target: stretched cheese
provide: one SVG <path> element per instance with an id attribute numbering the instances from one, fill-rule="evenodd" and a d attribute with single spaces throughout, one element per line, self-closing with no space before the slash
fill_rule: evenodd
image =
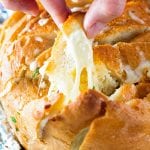
<path id="1" fill-rule="evenodd" d="M 93 77 L 92 77 L 94 65 L 93 62 L 93 53 L 92 44 L 92 40 L 89 40 L 86 36 L 83 30 L 81 29 L 76 30 L 78 31 L 72 32 L 68 37 L 64 32 L 63 34 L 67 42 L 67 46 L 65 50 L 65 52 L 71 54 L 70 56 L 72 57 L 75 63 L 76 71 L 76 75 L 73 87 L 71 92 L 69 96 L 72 100 L 76 98 L 79 94 L 80 90 L 79 89 L 80 83 L 81 71 L 82 73 L 83 69 L 86 69 L 88 77 L 88 88 L 91 89 L 92 89 L 94 85 L 93 84 Z"/>
<path id="2" fill-rule="evenodd" d="M 64 49 L 54 50 L 52 51 L 58 51 L 58 53 L 62 53 L 60 57 L 54 57 L 52 53 L 52 55 L 44 64 L 44 66 L 39 70 L 43 77 L 45 73 L 48 77 L 51 84 L 49 91 L 49 97 L 54 96 L 57 91 L 64 94 L 67 100 L 68 101 L 72 101 L 76 99 L 76 98 L 80 93 L 81 72 L 85 69 L 87 72 L 88 89 L 92 89 L 94 85 L 93 82 L 93 72 L 94 68 L 93 57 L 92 40 L 88 39 L 82 28 L 75 28 L 77 29 L 73 31 L 69 34 L 66 34 L 64 30 L 62 32 L 62 41 L 60 42 L 66 42 L 66 45 Z M 51 69 L 49 69 L 50 64 L 55 58 L 56 65 L 55 69 L 51 72 L 47 71 Z M 72 76 L 72 73 L 74 69 L 75 71 L 75 77 Z"/>

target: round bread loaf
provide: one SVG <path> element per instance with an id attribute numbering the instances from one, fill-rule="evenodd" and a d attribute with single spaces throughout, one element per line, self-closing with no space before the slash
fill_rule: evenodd
<path id="1" fill-rule="evenodd" d="M 150 6 L 148 0 L 128 0 L 123 14 L 109 23 L 105 29 L 99 33 L 92 43 L 92 52 L 93 68 L 92 72 L 93 88 L 88 88 L 88 68 L 90 63 L 81 70 L 79 86 L 79 93 L 72 88 L 76 82 L 77 71 L 75 62 L 72 56 L 67 51 L 67 37 L 72 37 L 74 43 L 79 42 L 80 48 L 87 47 L 86 39 L 83 29 L 82 24 L 84 16 L 83 12 L 77 12 L 70 15 L 60 31 L 55 24 L 47 12 L 41 6 L 41 12 L 36 18 L 16 11 L 3 25 L 1 29 L 0 42 L 1 49 L 0 52 L 0 99 L 9 123 L 13 130 L 15 135 L 23 147 L 30 150 L 99 150 L 150 150 L 150 144 L 150 75 Z M 86 1 L 79 3 L 68 1 L 69 6 L 74 7 L 76 3 L 79 7 L 92 1 Z M 85 61 L 86 53 L 80 60 Z M 77 57 L 81 58 L 82 50 Z M 72 91 L 75 96 L 71 96 Z"/>

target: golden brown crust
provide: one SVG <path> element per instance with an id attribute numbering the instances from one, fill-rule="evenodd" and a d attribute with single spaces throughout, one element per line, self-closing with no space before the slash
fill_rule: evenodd
<path id="1" fill-rule="evenodd" d="M 150 32 L 145 32 L 147 33 L 144 33 L 138 36 L 131 40 L 131 42 L 150 42 Z"/>
<path id="2" fill-rule="evenodd" d="M 74 31 L 79 28 L 82 28 L 83 26 L 82 27 L 84 15 L 86 13 L 80 13 L 80 16 L 79 13 L 74 13 L 73 15 L 69 16 L 66 22 L 64 23 L 63 28 L 64 32 L 68 35 L 72 33 L 72 31 Z M 72 26 L 69 25 L 72 24 Z"/>
<path id="3" fill-rule="evenodd" d="M 29 66 L 35 59 L 38 55 L 52 46 L 54 42 L 54 40 L 56 36 L 57 31 L 57 27 L 56 26 L 52 20 L 46 12 L 42 12 L 40 15 L 35 18 L 31 16 L 25 15 L 27 16 L 20 16 L 20 14 L 16 13 L 11 17 L 17 16 L 14 18 L 15 20 L 19 18 L 16 17 L 18 16 L 21 17 L 21 18 L 18 23 L 14 24 L 11 18 L 7 21 L 4 25 L 5 30 L 7 30 L 6 34 L 4 36 L 3 43 L 1 46 L 2 48 L 0 52 L 0 64 L 1 76 L 3 84 L 4 86 L 10 79 L 14 78 L 18 78 L 22 77 L 29 68 L 31 66 Z M 11 29 L 7 27 L 9 23 L 12 25 Z M 3 68 L 8 68 L 6 72 L 6 69 Z"/>
<path id="4" fill-rule="evenodd" d="M 85 5 L 89 4 L 94 0 L 78 0 L 80 1 L 72 0 L 66 0 L 67 5 L 70 7 L 81 7 Z"/>
<path id="5" fill-rule="evenodd" d="M 101 64 L 101 63 L 105 64 L 108 69 L 112 71 L 112 74 L 114 74 L 119 77 L 121 78 L 121 74 L 122 72 L 120 66 L 121 61 L 120 56 L 120 52 L 118 48 L 119 47 L 113 47 L 110 45 L 98 45 L 100 46 L 96 46 L 94 49 L 94 60 L 95 64 Z"/>
<path id="6" fill-rule="evenodd" d="M 149 30 L 150 22 L 150 16 L 148 12 L 145 10 L 149 10 L 149 6 L 147 2 L 148 1 L 140 0 L 135 1 L 131 0 L 133 1 L 128 2 L 125 9 L 124 13 L 121 16 L 109 23 L 107 27 L 96 37 L 95 41 L 96 41 L 100 44 L 111 43 L 109 44 L 114 44 L 118 42 L 120 42 L 129 41 L 135 37 L 140 34 L 148 31 Z M 139 19 L 134 19 L 137 18 Z"/>
<path id="7" fill-rule="evenodd" d="M 143 150 L 148 150 L 150 146 L 148 140 L 149 142 L 150 136 L 149 138 L 150 132 L 149 127 L 150 123 L 150 119 L 149 118 L 150 112 L 149 110 L 150 104 L 149 102 L 138 99 L 137 100 L 135 100 L 139 103 L 137 104 L 134 109 L 129 106 L 120 104 L 115 104 L 111 102 L 108 103 L 106 111 L 107 112 L 105 116 L 94 120 L 92 123 L 91 127 L 80 148 L 82 150 L 88 150 L 92 149 L 99 150 L 99 149 L 106 150 L 110 149 L 115 150 L 127 150 L 125 149 L 134 150 L 140 149 Z"/>
<path id="8" fill-rule="evenodd" d="M 6 30 L 8 30 L 10 26 L 11 26 L 11 27 L 15 25 L 17 21 L 18 22 L 20 19 L 21 17 L 22 19 L 25 14 L 20 12 L 16 12 L 12 14 L 12 18 L 11 16 L 8 20 L 5 21 L 2 27 L 2 31 L 0 35 L 0 42 L 1 46 L 2 46 L 4 38 L 5 38 L 5 34 Z"/>
<path id="9" fill-rule="evenodd" d="M 118 47 L 119 45 L 119 50 L 121 54 L 121 57 L 123 61 L 123 64 L 127 64 L 131 66 L 131 68 L 135 69 L 136 68 L 137 68 L 142 61 L 143 61 L 143 62 L 147 60 L 149 61 L 150 59 L 150 52 L 149 54 L 150 50 L 150 43 L 146 43 L 144 42 L 142 43 L 134 43 L 130 44 L 124 43 L 117 44 Z M 130 50 L 130 54 L 129 52 Z"/>
<path id="10" fill-rule="evenodd" d="M 48 140 L 49 135 L 51 135 L 60 140 L 63 141 L 69 145 L 70 145 L 75 135 L 82 129 L 86 127 L 90 124 L 92 120 L 98 116 L 102 116 L 105 112 L 105 106 L 106 106 L 105 102 L 107 99 L 104 95 L 100 94 L 95 91 L 90 90 L 80 95 L 74 103 L 72 103 L 65 107 L 61 114 L 53 118 L 51 118 L 44 129 L 43 135 L 43 139 L 44 141 Z"/>
<path id="11" fill-rule="evenodd" d="M 109 45 L 103 45 L 95 46 L 94 51 L 94 58 L 95 64 L 96 64 L 100 65 L 101 63 L 105 64 L 105 65 L 113 75 L 117 76 L 120 80 L 127 80 L 127 76 L 124 77 L 124 73 L 128 74 L 128 71 L 131 71 L 125 68 L 130 65 L 130 69 L 136 72 L 138 70 L 139 70 L 138 74 L 140 78 L 141 79 L 135 82 L 138 82 L 142 80 L 146 80 L 149 79 L 149 76 L 144 73 L 147 72 L 149 68 L 150 56 L 150 43 L 148 42 L 129 43 L 125 43 L 121 42 L 122 43 L 117 43 L 117 44 L 113 46 Z M 134 81 L 129 81 L 129 83 L 134 83 Z"/>
<path id="12" fill-rule="evenodd" d="M 28 135 L 26 127 L 22 124 L 21 116 L 21 112 L 24 107 L 25 106 L 31 101 L 38 98 L 39 96 L 37 95 L 38 89 L 37 87 L 33 85 L 31 81 L 23 80 L 19 83 L 14 85 L 11 91 L 10 90 L 11 94 L 8 94 L 2 98 L 1 97 L 1 102 L 4 108 L 7 115 L 8 120 L 16 135 L 21 143 L 22 144 L 26 147 L 27 146 L 27 142 L 28 136 L 26 135 Z M 12 116 L 16 118 L 17 122 L 16 124 L 11 121 L 11 118 Z M 15 130 L 18 129 L 19 131 Z"/>
<path id="13" fill-rule="evenodd" d="M 139 98 L 145 98 L 150 92 L 150 83 L 148 82 L 146 83 L 141 83 L 137 85 L 137 93 Z"/>

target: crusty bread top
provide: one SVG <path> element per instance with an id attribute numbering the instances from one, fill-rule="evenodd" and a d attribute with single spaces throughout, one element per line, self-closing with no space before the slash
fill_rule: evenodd
<path id="1" fill-rule="evenodd" d="M 119 17 L 110 22 L 106 28 L 96 37 L 96 42 L 97 40 L 99 44 L 103 44 L 107 43 L 114 44 L 118 42 L 128 42 L 135 37 L 140 34 L 149 30 L 150 30 L 149 25 L 150 27 L 150 20 L 149 9 L 149 5 L 147 0 L 132 0 L 128 2 L 127 3 L 123 15 L 122 15 Z"/>
<path id="2" fill-rule="evenodd" d="M 67 5 L 70 7 L 83 7 L 85 5 L 89 4 L 94 0 L 66 0 Z"/>

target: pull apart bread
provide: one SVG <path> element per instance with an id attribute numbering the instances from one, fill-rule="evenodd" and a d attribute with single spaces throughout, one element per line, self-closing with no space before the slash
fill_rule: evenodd
<path id="1" fill-rule="evenodd" d="M 129 0 L 127 3 L 124 13 L 118 18 L 109 23 L 105 29 L 93 40 L 88 39 L 85 34 L 82 25 L 84 13 L 78 12 L 71 15 L 64 24 L 61 30 L 58 29 L 50 17 L 42 8 L 38 17 L 32 17 L 16 11 L 2 26 L 0 42 L 1 43 L 0 60 L 0 97 L 2 105 L 15 135 L 25 149 L 34 150 L 117 150 L 150 150 L 150 5 L 148 0 Z"/>

